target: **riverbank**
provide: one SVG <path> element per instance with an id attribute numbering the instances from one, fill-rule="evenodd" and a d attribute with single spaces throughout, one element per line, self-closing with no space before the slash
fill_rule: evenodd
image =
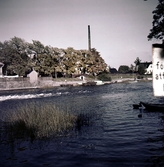
<path id="1" fill-rule="evenodd" d="M 122 77 L 116 78 L 116 77 L 109 81 L 102 81 L 90 78 L 88 78 L 84 80 L 79 79 L 75 78 L 64 78 L 49 80 L 48 79 L 46 83 L 44 80 L 44 85 L 42 82 L 42 84 L 26 86 L 17 86 L 15 85 L 20 85 L 20 82 L 22 83 L 22 81 L 19 81 L 14 82 L 14 86 L 8 87 L 7 88 L 3 87 L 0 88 L 0 91 L 19 90 L 32 89 L 43 89 L 57 87 L 66 87 L 83 86 L 97 86 L 109 84 L 127 83 L 144 82 L 148 82 L 152 81 L 152 78 L 150 76 L 148 79 L 148 77 L 141 79 L 135 79 L 131 77 L 127 78 Z"/>

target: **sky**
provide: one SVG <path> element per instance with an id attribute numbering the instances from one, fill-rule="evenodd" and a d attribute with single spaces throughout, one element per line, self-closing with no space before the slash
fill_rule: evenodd
<path id="1" fill-rule="evenodd" d="M 118 69 L 120 65 L 134 65 L 134 62 L 138 56 L 142 62 L 147 61 L 152 61 L 152 43 L 161 42 L 156 40 L 148 41 L 147 36 L 149 33 L 152 26 L 153 17 L 152 12 L 156 7 L 158 3 L 158 0 L 146 0 L 148 1 L 140 0 L 0 0 L 0 41 L 3 42 L 16 36 L 23 39 L 27 42 L 32 43 L 32 40 L 39 40 L 42 44 L 65 49 L 69 47 L 72 47 L 77 50 L 84 49 L 88 49 L 88 25 L 90 25 L 91 37 L 91 48 L 95 48 L 110 67 Z"/>

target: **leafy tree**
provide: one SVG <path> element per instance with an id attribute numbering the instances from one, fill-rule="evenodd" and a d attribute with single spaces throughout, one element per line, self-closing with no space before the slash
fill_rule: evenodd
<path id="1" fill-rule="evenodd" d="M 134 62 L 135 64 L 135 71 L 138 71 L 139 63 L 140 65 L 141 61 L 139 58 L 138 56 Z"/>
<path id="2" fill-rule="evenodd" d="M 0 61 L 4 63 L 3 72 L 7 75 L 12 75 L 16 74 L 22 76 L 26 76 L 26 75 L 31 68 L 30 61 L 30 59 L 24 50 L 23 47 L 25 47 L 24 42 L 24 41 L 19 38 L 15 37 L 9 41 L 5 41 L 4 43 L 1 43 L 0 54 Z"/>
<path id="3" fill-rule="evenodd" d="M 129 71 L 129 67 L 125 65 L 121 65 L 118 70 L 119 73 L 128 73 Z"/>
<path id="4" fill-rule="evenodd" d="M 45 76 L 55 76 L 55 65 L 57 61 L 56 58 L 57 60 L 55 53 L 54 48 L 50 46 L 45 46 L 39 41 L 33 40 L 33 44 L 29 44 L 28 47 L 28 52 L 32 60 L 33 68 L 40 74 L 38 75 Z"/>
<path id="5" fill-rule="evenodd" d="M 50 75 L 52 71 L 51 70 L 52 60 L 50 56 L 51 55 L 43 54 L 38 54 L 36 59 L 35 68 L 34 66 L 35 70 L 40 74 L 38 75 L 44 76 L 48 76 Z"/>
<path id="6" fill-rule="evenodd" d="M 88 68 L 89 70 L 89 63 L 92 62 L 91 58 L 92 56 L 90 51 L 86 50 L 80 50 L 78 53 L 79 57 L 78 55 L 79 58 L 77 63 L 75 64 L 77 64 L 77 68 L 80 73 L 83 74 L 89 73 Z"/>
<path id="7" fill-rule="evenodd" d="M 144 75 L 146 71 L 145 68 L 146 67 L 142 64 L 140 64 L 138 68 L 138 72 L 140 75 Z"/>
<path id="8" fill-rule="evenodd" d="M 33 40 L 33 45 L 31 45 L 31 49 L 33 50 L 38 54 L 44 53 L 45 52 L 45 48 L 43 44 L 39 41 L 35 40 Z"/>
<path id="9" fill-rule="evenodd" d="M 63 51 L 65 51 L 65 55 L 63 57 L 62 61 L 63 71 L 65 76 L 71 76 L 73 72 L 74 74 L 75 70 L 75 65 L 77 61 L 75 53 L 75 51 L 72 47 L 68 47 L 68 48 Z"/>
<path id="10" fill-rule="evenodd" d="M 26 76 L 26 74 L 30 71 L 31 71 L 30 65 L 29 67 L 26 60 L 30 59 L 26 56 L 28 55 L 22 54 L 21 55 L 19 54 L 14 50 L 13 49 L 11 56 L 10 54 L 11 58 L 11 61 L 7 68 L 7 73 L 8 75 L 12 75 L 16 74 L 20 76 Z"/>
<path id="11" fill-rule="evenodd" d="M 17 50 L 17 52 L 22 53 L 26 52 L 27 44 L 28 43 L 24 41 L 26 40 L 16 37 L 15 37 L 11 38 L 11 40 L 9 42 L 10 47 Z"/>
<path id="12" fill-rule="evenodd" d="M 129 72 L 134 72 L 135 68 L 135 67 L 132 63 L 129 69 L 131 71 Z"/>
<path id="13" fill-rule="evenodd" d="M 158 0 L 158 4 L 156 8 L 152 13 L 153 13 L 153 16 L 152 29 L 150 29 L 150 32 L 148 36 L 148 40 L 150 40 L 154 38 L 156 39 L 163 40 L 163 45 L 164 43 L 164 0 Z"/>
<path id="14" fill-rule="evenodd" d="M 106 71 L 107 67 L 107 65 L 103 59 L 102 58 L 99 52 L 94 48 L 92 48 L 91 51 L 93 59 L 91 60 L 93 60 L 91 68 L 92 70 L 93 75 L 97 75 L 102 72 Z"/>
<path id="15" fill-rule="evenodd" d="M 54 69 L 55 67 L 54 75 L 51 75 L 56 78 L 59 76 L 57 75 L 62 76 L 65 75 L 63 73 L 64 69 L 62 63 L 63 55 L 65 54 L 63 50 L 64 49 L 53 48 L 53 53 L 52 58 L 55 64 L 53 65 L 55 66 Z"/>
<path id="16" fill-rule="evenodd" d="M 136 66 L 140 64 L 141 62 L 141 60 L 139 58 L 138 56 L 134 62 Z"/>
<path id="17" fill-rule="evenodd" d="M 40 76 L 50 76 L 57 77 L 59 73 L 65 76 L 71 76 L 74 74 L 82 74 L 97 75 L 107 70 L 107 66 L 105 62 L 98 51 L 94 48 L 89 51 L 87 50 L 76 50 L 70 47 L 66 49 L 60 49 L 49 46 L 45 46 L 39 41 L 33 39 L 33 43 L 27 43 L 22 38 L 15 37 L 10 40 L 3 42 L 5 43 L 0 42 L 0 61 L 5 64 L 4 69 L 8 75 L 16 74 L 26 76 L 27 73 L 34 69 L 39 72 Z"/>

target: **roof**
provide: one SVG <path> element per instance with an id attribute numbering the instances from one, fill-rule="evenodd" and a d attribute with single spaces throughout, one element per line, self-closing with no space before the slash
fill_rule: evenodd
<path id="1" fill-rule="evenodd" d="M 151 62 L 143 62 L 138 65 L 142 65 L 140 64 L 144 65 L 145 68 L 148 68 L 149 65 L 153 63 Z"/>

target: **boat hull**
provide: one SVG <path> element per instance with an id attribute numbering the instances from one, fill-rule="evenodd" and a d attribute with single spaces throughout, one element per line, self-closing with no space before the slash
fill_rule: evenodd
<path id="1" fill-rule="evenodd" d="M 133 104 L 133 109 L 138 109 L 142 106 L 140 104 Z"/>
<path id="2" fill-rule="evenodd" d="M 140 102 L 140 104 L 144 106 L 146 110 L 153 111 L 160 111 L 164 112 L 164 104 L 155 104 L 151 103 L 153 104 L 149 103 Z"/>

